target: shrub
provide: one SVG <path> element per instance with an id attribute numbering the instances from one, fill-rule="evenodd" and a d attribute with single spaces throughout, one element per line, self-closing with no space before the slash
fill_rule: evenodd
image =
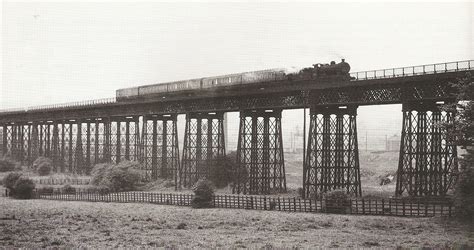
<path id="1" fill-rule="evenodd" d="M 53 163 L 51 159 L 44 157 L 38 157 L 33 163 L 33 169 L 41 176 L 49 175 L 50 174 L 52 169 L 53 169 Z"/>
<path id="2" fill-rule="evenodd" d="M 141 177 L 139 170 L 141 168 L 139 163 L 126 161 L 118 164 L 119 165 L 105 164 L 99 164 L 94 167 L 92 171 L 93 177 L 91 181 L 92 184 L 98 186 L 106 186 L 109 190 L 114 192 L 135 190 L 140 181 Z"/>
<path id="3" fill-rule="evenodd" d="M 76 189 L 70 185 L 68 184 L 65 185 L 61 188 L 62 192 L 62 193 L 67 194 L 74 194 L 76 193 Z"/>
<path id="4" fill-rule="evenodd" d="M 14 195 L 12 195 L 16 198 L 23 199 L 29 199 L 33 197 L 33 191 L 35 188 L 35 184 L 31 179 L 27 178 L 20 177 L 15 183 L 14 188 Z"/>
<path id="5" fill-rule="evenodd" d="M 469 153 L 462 156 L 465 156 L 460 159 L 460 173 L 455 187 L 454 196 L 454 202 L 456 209 L 457 216 L 461 218 L 474 218 L 474 150 L 468 148 Z"/>
<path id="6" fill-rule="evenodd" d="M 14 171 L 18 171 L 19 172 L 23 171 L 24 167 L 20 164 L 16 164 L 15 169 L 14 167 Z"/>
<path id="7" fill-rule="evenodd" d="M 37 170 L 38 174 L 38 175 L 43 176 L 49 175 L 50 174 L 52 169 L 51 167 L 52 166 L 47 164 L 43 164 L 39 166 Z"/>
<path id="8" fill-rule="evenodd" d="M 300 186 L 297 190 L 299 197 L 304 197 L 304 189 L 301 187 Z"/>
<path id="9" fill-rule="evenodd" d="M 102 180 L 105 173 L 107 169 L 112 167 L 113 166 L 112 164 L 104 163 L 99 163 L 101 164 L 96 164 L 93 168 L 91 172 L 92 177 L 91 182 L 92 185 L 97 185 L 95 186 L 101 185 Z"/>
<path id="10" fill-rule="evenodd" d="M 230 183 L 232 182 L 233 172 L 236 168 L 236 166 L 235 159 L 232 159 L 232 156 L 222 156 L 217 158 L 215 162 L 211 166 L 209 176 L 209 180 L 214 184 L 216 188 L 221 188 L 225 187 Z"/>
<path id="11" fill-rule="evenodd" d="M 235 151 L 231 151 L 226 157 L 228 161 L 230 162 L 226 163 L 231 165 L 230 169 L 231 169 L 230 173 L 227 173 L 226 177 L 230 178 L 229 183 L 237 184 L 239 183 L 244 184 L 247 182 L 248 178 L 248 172 L 247 168 L 243 165 L 238 164 L 237 157 L 237 152 Z"/>
<path id="12" fill-rule="evenodd" d="M 102 186 L 95 186 L 91 187 L 88 187 L 84 190 L 87 192 L 103 194 L 107 194 L 111 191 L 110 190 L 108 187 Z"/>
<path id="13" fill-rule="evenodd" d="M 140 175 L 132 172 L 134 171 L 129 171 L 120 168 L 114 167 L 106 172 L 102 181 L 102 185 L 109 187 L 114 192 L 135 190 L 136 186 L 135 186 L 140 179 Z"/>
<path id="14" fill-rule="evenodd" d="M 212 182 L 211 182 L 206 179 L 201 179 L 196 183 L 194 188 L 193 190 L 195 195 L 192 201 L 191 202 L 191 206 L 194 208 L 208 208 L 213 207 L 213 202 L 212 204 L 214 193 L 214 188 Z"/>
<path id="15" fill-rule="evenodd" d="M 96 186 L 96 191 L 101 194 L 107 194 L 111 191 L 110 190 L 108 187 L 104 186 L 98 186 L 97 188 Z"/>
<path id="16" fill-rule="evenodd" d="M 3 182 L 4 187 L 7 188 L 10 193 L 11 196 L 15 195 L 15 192 L 14 187 L 16 182 L 22 175 L 21 173 L 13 172 L 14 173 L 10 173 L 4 177 Z"/>
<path id="17" fill-rule="evenodd" d="M 338 189 L 327 192 L 325 195 L 326 207 L 326 212 L 333 213 L 349 213 L 351 208 L 351 204 L 350 197 L 346 192 L 346 190 L 341 189 Z"/>
<path id="18" fill-rule="evenodd" d="M 6 157 L 0 159 L 0 172 L 6 172 L 13 171 L 15 170 L 16 162 Z"/>

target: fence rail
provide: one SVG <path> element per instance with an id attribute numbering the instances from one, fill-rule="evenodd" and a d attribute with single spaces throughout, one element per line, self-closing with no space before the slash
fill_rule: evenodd
<path id="1" fill-rule="evenodd" d="M 346 214 L 400 216 L 415 217 L 452 216 L 454 212 L 454 207 L 452 201 L 443 199 L 435 200 L 380 199 L 368 199 L 360 198 L 343 201 L 337 200 L 320 199 L 316 200 L 296 198 L 259 196 L 239 195 L 215 195 L 213 199 L 213 207 L 218 208 L 262 210 L 269 210 L 291 212 L 324 213 L 341 213 Z M 135 203 L 146 203 L 167 205 L 190 206 L 194 195 L 190 194 L 166 193 L 140 192 L 98 193 L 99 192 L 79 191 L 74 193 L 65 193 L 58 192 L 48 193 L 36 192 L 36 198 L 54 200 L 79 201 L 104 202 Z"/>
<path id="2" fill-rule="evenodd" d="M 474 60 L 467 60 L 463 61 L 450 62 L 433 64 L 413 66 L 385 69 L 355 72 L 349 74 L 356 79 L 353 80 L 361 80 L 378 79 L 400 77 L 410 76 L 431 74 L 452 72 L 463 71 L 474 69 Z"/>
<path id="3" fill-rule="evenodd" d="M 91 180 L 90 179 L 66 178 L 40 178 L 38 179 L 34 178 L 31 180 L 37 184 L 44 185 L 67 185 L 65 184 L 74 185 L 89 185 Z"/>

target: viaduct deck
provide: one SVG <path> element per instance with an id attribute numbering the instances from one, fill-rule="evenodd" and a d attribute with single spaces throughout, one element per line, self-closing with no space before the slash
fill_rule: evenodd
<path id="1" fill-rule="evenodd" d="M 445 101 L 453 99 L 449 83 L 453 82 L 469 73 L 474 73 L 474 61 L 457 62 L 433 65 L 432 71 L 415 72 L 425 66 L 409 67 L 395 69 L 360 72 L 351 74 L 355 79 L 348 81 L 328 81 L 315 83 L 314 81 L 281 81 L 219 89 L 219 92 L 214 89 L 176 95 L 158 96 L 130 101 L 117 101 L 113 98 L 58 105 L 51 105 L 35 107 L 25 110 L 0 111 L 0 123 L 74 119 L 86 119 L 90 118 L 139 115 L 198 112 L 213 112 L 222 111 L 226 112 L 253 109 L 292 109 L 322 105 L 347 105 L 351 104 L 364 105 L 392 104 L 426 100 L 439 101 Z M 436 71 L 437 66 L 442 68 Z M 461 62 L 462 68 L 458 67 Z"/>

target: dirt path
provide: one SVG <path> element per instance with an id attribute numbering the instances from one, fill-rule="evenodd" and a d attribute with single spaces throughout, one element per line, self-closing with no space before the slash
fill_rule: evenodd
<path id="1" fill-rule="evenodd" d="M 424 246 L 442 248 L 447 247 L 474 246 L 474 235 L 472 230 L 448 220 L 437 218 L 409 218 L 315 214 L 291 213 L 263 211 L 208 209 L 197 210 L 186 207 L 165 206 L 148 204 L 128 204 L 50 201 L 46 200 L 16 200 L 0 197 L 0 246 L 11 247 L 45 247 L 49 246 L 76 247 L 90 247 L 94 248 L 143 246 L 154 247 L 196 247 L 200 248 L 219 247 L 312 247 L 316 246 L 329 247 L 420 247 Z"/>

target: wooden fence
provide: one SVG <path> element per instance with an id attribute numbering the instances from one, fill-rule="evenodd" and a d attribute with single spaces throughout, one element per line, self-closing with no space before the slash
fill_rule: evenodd
<path id="1" fill-rule="evenodd" d="M 74 185 L 89 185 L 90 183 L 90 179 L 70 178 L 32 178 L 32 181 L 36 183 L 36 184 L 47 185 L 67 185 L 65 184 Z"/>
<path id="2" fill-rule="evenodd" d="M 293 198 L 258 196 L 240 195 L 215 195 L 213 201 L 213 207 L 218 208 L 268 210 L 291 212 L 326 213 L 356 214 L 361 215 L 377 215 L 398 216 L 421 217 L 444 216 L 452 216 L 454 213 L 454 207 L 452 201 L 445 199 L 432 200 L 412 199 L 368 199 L 360 198 L 341 201 L 342 200 L 333 200 L 321 199 L 317 200 Z M 193 194 L 138 192 L 103 193 L 86 191 L 79 191 L 74 193 L 55 192 L 51 193 L 36 192 L 36 198 L 42 199 L 76 201 L 107 202 L 132 203 L 145 203 L 184 206 L 190 206 L 194 196 Z"/>

